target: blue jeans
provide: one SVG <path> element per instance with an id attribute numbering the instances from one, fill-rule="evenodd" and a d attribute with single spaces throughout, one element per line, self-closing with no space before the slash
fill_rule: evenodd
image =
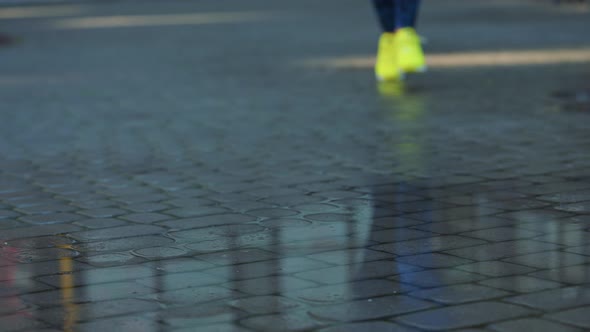
<path id="1" fill-rule="evenodd" d="M 409 27 L 415 27 L 420 3 L 420 0 L 373 0 L 373 3 L 377 12 L 378 17 L 384 32 L 392 32 L 400 28 Z"/>

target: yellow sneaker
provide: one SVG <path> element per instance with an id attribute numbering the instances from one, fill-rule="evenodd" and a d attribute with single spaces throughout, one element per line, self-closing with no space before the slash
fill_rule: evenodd
<path id="1" fill-rule="evenodd" d="M 402 73 L 407 73 L 424 72 L 427 68 L 423 51 L 421 45 L 419 36 L 413 28 L 403 28 L 396 31 L 394 38 L 396 66 Z"/>
<path id="2" fill-rule="evenodd" d="M 375 75 L 378 81 L 395 81 L 400 79 L 402 75 L 397 65 L 396 56 L 397 52 L 396 51 L 395 42 L 396 38 L 394 33 L 385 32 L 380 36 L 375 69 Z"/>

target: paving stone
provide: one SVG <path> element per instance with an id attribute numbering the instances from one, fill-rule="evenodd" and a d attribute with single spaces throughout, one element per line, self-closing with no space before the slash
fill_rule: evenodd
<path id="1" fill-rule="evenodd" d="M 7 230 L 3 230 L 0 234 L 0 240 L 8 240 L 22 238 L 30 238 L 38 236 L 55 235 L 60 234 L 64 234 L 81 230 L 81 228 L 77 226 L 71 225 L 41 225 L 43 226 L 23 227 Z"/>
<path id="2" fill-rule="evenodd" d="M 94 219 L 87 219 L 74 222 L 74 224 L 84 227 L 92 229 L 96 229 L 114 227 L 126 225 L 129 223 L 118 219 L 110 218 L 96 218 Z"/>
<path id="3" fill-rule="evenodd" d="M 174 206 L 182 208 L 192 208 L 198 206 L 207 206 L 214 205 L 217 203 L 213 200 L 204 198 L 178 198 L 180 199 L 175 199 L 162 202 L 165 204 Z"/>
<path id="4" fill-rule="evenodd" d="M 327 320 L 349 322 L 369 320 L 373 319 L 390 317 L 401 314 L 430 308 L 436 306 L 432 303 L 411 298 L 402 295 L 382 297 L 372 299 L 354 301 L 342 304 L 322 307 L 310 310 L 310 315 L 323 320 Z"/>
<path id="5" fill-rule="evenodd" d="M 121 209 L 113 208 L 97 208 L 99 209 L 83 210 L 82 210 L 77 213 L 93 218 L 108 218 L 122 215 L 127 213 L 129 212 Z"/>
<path id="6" fill-rule="evenodd" d="M 492 217 L 486 217 L 484 218 L 477 218 L 465 219 L 441 222 L 423 223 L 414 227 L 417 229 L 442 234 L 455 234 L 463 232 L 482 230 L 506 226 L 511 226 L 515 224 L 514 221 L 507 219 Z"/>
<path id="7" fill-rule="evenodd" d="M 448 255 L 436 253 L 428 253 L 424 254 L 409 256 L 399 257 L 395 259 L 396 261 L 417 266 L 427 268 L 434 268 L 451 267 L 464 264 L 471 263 L 471 260 L 464 259 Z"/>
<path id="8" fill-rule="evenodd" d="M 572 246 L 579 246 L 590 243 L 590 232 L 575 230 L 577 231 L 561 232 L 554 232 L 538 237 L 534 238 L 534 240 L 548 242 L 557 244 L 561 245 Z"/>
<path id="9" fill-rule="evenodd" d="M 311 214 L 305 215 L 305 218 L 312 221 L 323 222 L 350 222 L 354 221 L 352 215 L 348 214 L 338 213 L 321 213 L 317 214 Z"/>
<path id="10" fill-rule="evenodd" d="M 385 217 L 373 218 L 373 225 L 376 226 L 386 228 L 397 228 L 413 226 L 420 225 L 426 222 L 414 219 L 411 219 L 403 215 L 399 216 L 395 216 Z"/>
<path id="11" fill-rule="evenodd" d="M 264 261 L 276 258 L 274 254 L 269 252 L 258 249 L 245 249 L 243 250 L 239 250 L 224 252 L 199 255 L 195 258 L 205 261 L 210 262 L 217 265 L 221 265 L 238 264 L 247 263 L 259 261 Z"/>
<path id="12" fill-rule="evenodd" d="M 417 313 L 401 316 L 395 320 L 422 329 L 442 331 L 485 324 L 499 320 L 504 320 L 531 315 L 534 311 L 519 306 L 495 302 L 478 302 L 428 310 Z"/>
<path id="13" fill-rule="evenodd" d="M 199 206 L 197 207 L 181 208 L 166 210 L 165 213 L 176 217 L 184 218 L 206 216 L 215 215 L 226 214 L 231 212 L 231 210 L 226 208 L 211 206 Z"/>
<path id="14" fill-rule="evenodd" d="M 162 292 L 150 297 L 161 302 L 173 305 L 190 305 L 207 303 L 218 300 L 236 299 L 245 296 L 230 289 L 217 286 L 208 286 L 204 287 L 200 287 L 181 289 Z"/>
<path id="15" fill-rule="evenodd" d="M 356 323 L 340 325 L 319 330 L 321 332 L 345 332 L 368 331 L 396 332 L 413 332 L 418 330 L 401 326 L 400 325 L 388 322 L 378 322 L 372 322 Z"/>
<path id="16" fill-rule="evenodd" d="M 8 265 L 0 268 L 0 281 L 23 280 L 33 279 L 39 276 L 54 274 L 59 270 L 57 261 L 47 261 L 43 262 L 36 262 L 28 264 L 17 264 L 11 263 Z M 70 267 L 72 271 L 82 270 L 92 268 L 90 265 L 73 260 Z"/>
<path id="17" fill-rule="evenodd" d="M 84 201 L 79 201 L 77 197 L 70 200 L 72 200 L 71 204 L 80 208 L 87 209 L 93 209 L 111 207 L 115 205 L 115 203 L 109 200 L 105 199 L 95 199 Z"/>
<path id="18" fill-rule="evenodd" d="M 573 253 L 583 255 L 590 256 L 590 244 L 588 244 L 588 245 L 572 247 L 564 249 L 564 251 L 571 253 Z"/>
<path id="19" fill-rule="evenodd" d="M 586 287 L 574 286 L 576 287 L 568 287 L 550 290 L 508 298 L 507 301 L 537 309 L 548 311 L 560 310 L 587 305 L 590 305 L 590 290 Z"/>
<path id="20" fill-rule="evenodd" d="M 590 315 L 589 317 L 590 310 L 590 306 L 584 306 L 586 307 L 577 308 L 547 315 L 548 318 L 559 321 L 565 324 L 572 325 L 585 329 L 585 330 L 590 329 Z"/>
<path id="21" fill-rule="evenodd" d="M 117 329 L 128 331 L 154 331 L 159 329 L 160 327 L 157 321 L 148 317 L 134 316 L 123 316 L 123 317 L 100 319 L 91 322 L 78 324 L 77 328 L 82 331 L 101 331 Z"/>
<path id="22" fill-rule="evenodd" d="M 252 330 L 237 326 L 231 323 L 223 323 L 219 324 L 215 324 L 211 325 L 199 326 L 198 327 L 199 332 L 248 332 Z M 195 327 L 191 327 L 189 328 L 178 329 L 172 330 L 175 332 L 190 332 L 195 331 Z"/>
<path id="23" fill-rule="evenodd" d="M 163 259 L 173 257 L 177 257 L 187 255 L 188 253 L 187 251 L 179 248 L 171 247 L 153 247 L 151 248 L 147 248 L 135 250 L 133 252 L 135 255 L 149 259 Z"/>
<path id="24" fill-rule="evenodd" d="M 499 227 L 495 228 L 463 233 L 459 235 L 471 237 L 493 242 L 513 240 L 532 238 L 540 235 L 543 233 L 523 229 L 519 228 L 507 227 Z"/>
<path id="25" fill-rule="evenodd" d="M 93 285 L 118 281 L 131 280 L 153 275 L 157 272 L 145 266 L 131 265 L 133 266 L 110 267 L 106 268 L 88 269 L 69 273 L 73 278 L 72 282 L 74 286 L 89 285 Z M 61 286 L 62 278 L 58 273 L 57 275 L 47 276 L 38 278 L 38 280 L 47 284 L 57 287 Z"/>
<path id="26" fill-rule="evenodd" d="M 284 292 L 289 292 L 294 290 L 308 288 L 317 286 L 317 283 L 312 282 L 288 276 L 274 276 L 262 278 L 241 280 L 232 281 L 221 286 L 238 291 L 242 293 L 253 295 L 273 295 L 280 294 Z"/>
<path id="27" fill-rule="evenodd" d="M 68 249 L 52 248 L 34 249 L 22 248 L 0 247 L 0 253 L 9 260 L 18 263 L 29 263 L 62 259 L 63 258 L 71 258 L 79 256 L 79 252 Z"/>
<path id="28" fill-rule="evenodd" d="M 344 283 L 355 280 L 382 278 L 402 273 L 406 273 L 421 270 L 421 268 L 416 266 L 390 261 L 375 261 L 364 263 L 357 263 L 353 261 L 348 265 L 344 265 L 294 274 L 296 277 L 320 283 L 328 284 L 339 283 Z"/>
<path id="29" fill-rule="evenodd" d="M 171 259 L 152 261 L 147 262 L 144 265 L 161 273 L 167 274 L 168 273 L 173 273 L 193 271 L 203 271 L 211 269 L 217 267 L 214 264 L 198 260 L 191 258 L 171 258 Z"/>
<path id="30" fill-rule="evenodd" d="M 261 221 L 259 225 L 270 228 L 283 228 L 300 227 L 304 227 L 308 226 L 312 224 L 312 222 L 303 219 L 287 218 L 278 218 L 274 219 L 269 219 Z"/>
<path id="31" fill-rule="evenodd" d="M 133 313 L 141 313 L 159 310 L 159 305 L 155 302 L 133 299 L 120 299 L 109 301 L 77 304 L 75 308 L 76 313 L 74 322 L 80 322 L 115 316 L 125 315 Z M 69 313 L 68 308 L 64 307 L 58 307 L 49 309 L 39 310 L 36 312 L 37 318 L 53 325 L 59 325 L 63 324 L 64 319 Z"/>
<path id="32" fill-rule="evenodd" d="M 481 240 L 480 240 L 450 235 L 446 236 L 442 236 L 435 236 L 416 240 L 395 242 L 396 243 L 383 244 L 371 247 L 370 249 L 388 252 L 401 256 L 418 254 L 431 252 L 435 252 L 457 248 L 470 247 L 487 243 Z"/>
<path id="33" fill-rule="evenodd" d="M 17 277 L 8 281 L 4 281 L 0 282 L 0 298 L 6 298 L 10 300 L 10 306 L 12 306 L 16 300 L 16 302 L 20 302 L 20 300 L 16 299 L 19 296 L 31 293 L 39 292 L 44 291 L 53 290 L 54 288 L 45 284 L 31 280 L 26 280 L 27 278 Z M 12 313 L 17 312 L 16 310 L 7 312 L 8 313 Z M 13 269 L 13 273 L 20 271 Z M 26 283 L 22 282 L 26 281 Z"/>
<path id="34" fill-rule="evenodd" d="M 21 239 L 11 240 L 4 242 L 4 247 L 8 248 L 13 247 L 12 249 L 19 248 L 35 249 L 48 248 L 53 248 L 58 247 L 60 248 L 69 247 L 76 242 L 64 236 L 43 236 L 45 237 L 40 237 Z"/>
<path id="35" fill-rule="evenodd" d="M 48 214 L 60 212 L 69 212 L 74 211 L 79 209 L 74 206 L 63 204 L 47 204 L 45 205 L 37 205 L 18 208 L 18 212 L 19 211 L 23 213 L 32 215 L 43 214 Z"/>
<path id="36" fill-rule="evenodd" d="M 77 259 L 79 261 L 84 262 L 90 265 L 97 267 L 111 267 L 125 265 L 132 265 L 143 262 L 144 259 L 132 255 L 128 253 L 108 253 L 104 254 L 101 254 L 89 256 L 85 256 Z"/>
<path id="37" fill-rule="evenodd" d="M 409 271 L 402 271 L 404 273 L 393 276 L 392 279 L 401 282 L 420 287 L 438 287 L 464 283 L 475 282 L 486 278 L 483 275 L 450 269 L 431 269 L 429 270 L 415 272 Z"/>
<path id="38" fill-rule="evenodd" d="M 531 330 L 541 332 L 547 332 L 560 331 L 567 332 L 579 332 L 583 330 L 574 327 L 568 326 L 547 320 L 536 318 L 526 318 L 522 319 L 512 320 L 491 325 L 490 327 L 493 331 L 504 332 L 514 332 L 526 330 Z"/>
<path id="39" fill-rule="evenodd" d="M 586 284 L 590 277 L 590 267 L 586 265 L 577 265 L 575 266 L 571 266 L 554 269 L 538 271 L 529 275 L 531 276 L 563 283 L 576 284 Z"/>
<path id="40" fill-rule="evenodd" d="M 396 228 L 392 229 L 388 229 L 375 231 L 370 233 L 369 238 L 373 241 L 385 243 L 391 243 L 422 238 L 429 238 L 433 236 L 433 233 L 410 229 L 401 228 Z"/>
<path id="41" fill-rule="evenodd" d="M 155 245 L 164 246 L 173 244 L 175 240 L 162 236 L 135 236 L 137 237 L 115 239 L 111 240 L 99 240 L 96 242 L 87 242 L 75 245 L 74 247 L 77 251 L 86 252 L 94 252 L 92 253 L 100 252 L 121 251 L 145 248 L 151 247 Z"/>
<path id="42" fill-rule="evenodd" d="M 119 282 L 114 283 L 90 285 L 82 287 L 73 288 L 71 298 L 72 303 L 96 302 L 137 297 L 154 292 L 154 290 L 133 282 Z M 63 292 L 60 290 L 42 292 L 23 295 L 22 297 L 25 301 L 43 306 L 55 306 L 63 303 Z"/>
<path id="43" fill-rule="evenodd" d="M 356 249 L 348 249 L 332 251 L 323 252 L 315 254 L 309 255 L 307 256 L 313 259 L 336 265 L 346 265 L 350 263 L 351 257 L 354 257 L 356 261 L 368 262 L 378 260 L 390 259 L 395 256 L 391 254 L 373 250 L 361 248 Z"/>
<path id="44" fill-rule="evenodd" d="M 136 282 L 145 286 L 160 290 L 161 291 L 168 291 L 213 285 L 218 285 L 224 282 L 224 280 L 205 272 L 196 270 L 195 271 L 157 275 L 147 278 L 136 279 Z"/>
<path id="45" fill-rule="evenodd" d="M 242 224 L 256 220 L 256 218 L 252 216 L 241 214 L 215 214 L 217 215 L 203 216 L 199 217 L 175 220 L 168 221 L 159 223 L 160 225 L 171 228 L 183 230 L 184 229 L 201 228 L 213 226 L 225 225 Z"/>
<path id="46" fill-rule="evenodd" d="M 253 209 L 255 210 L 251 210 L 247 211 L 247 213 L 253 216 L 257 217 L 272 218 L 276 218 L 294 216 L 298 214 L 299 214 L 299 212 L 295 210 L 291 209 Z"/>
<path id="47" fill-rule="evenodd" d="M 83 242 L 87 242 L 99 240 L 107 240 L 137 236 L 157 234 L 161 234 L 165 232 L 164 228 L 151 225 L 131 225 L 125 226 L 108 228 L 72 233 L 68 235 L 75 239 Z"/>
<path id="48" fill-rule="evenodd" d="M 359 281 L 309 288 L 287 293 L 288 297 L 302 301 L 310 302 L 315 304 L 332 303 L 342 303 L 352 300 L 361 299 L 406 293 L 417 289 L 410 285 L 379 279 L 371 279 Z"/>
<path id="49" fill-rule="evenodd" d="M 510 291 L 522 293 L 539 291 L 541 290 L 555 288 L 563 286 L 559 283 L 527 276 L 509 276 L 507 277 L 490 279 L 479 282 L 481 284 L 493 287 Z"/>
<path id="50" fill-rule="evenodd" d="M 553 221 L 563 219 L 571 216 L 571 214 L 559 211 L 547 209 L 536 209 L 538 210 L 533 210 L 517 211 L 499 214 L 496 216 L 503 218 L 505 218 L 517 221 L 520 223 L 535 222 L 540 223 L 538 222 Z"/>
<path id="51" fill-rule="evenodd" d="M 167 215 L 156 213 L 137 213 L 133 214 L 129 214 L 119 217 L 122 219 L 137 223 L 148 224 L 150 224 L 165 220 L 171 219 L 171 217 Z"/>
<path id="52" fill-rule="evenodd" d="M 482 261 L 489 260 L 495 260 L 515 256 L 558 249 L 559 245 L 536 241 L 526 240 L 517 240 L 498 243 L 480 245 L 467 248 L 448 250 L 445 253 L 452 255 L 474 260 Z"/>
<path id="53" fill-rule="evenodd" d="M 505 276 L 525 274 L 536 270 L 535 268 L 499 261 L 486 261 L 484 262 L 479 262 L 457 266 L 456 268 L 464 271 L 481 274 L 492 277 L 501 277 Z"/>
<path id="54" fill-rule="evenodd" d="M 21 214 L 14 211 L 8 210 L 0 210 L 0 219 L 12 218 L 20 216 Z"/>
<path id="55" fill-rule="evenodd" d="M 45 214 L 24 216 L 19 219 L 32 224 L 41 225 L 45 225 L 67 223 L 84 218 L 82 216 L 70 213 L 54 213 L 52 214 Z"/>
<path id="56" fill-rule="evenodd" d="M 146 213 L 147 212 L 157 212 L 165 210 L 170 209 L 170 206 L 166 204 L 156 203 L 137 203 L 139 204 L 135 204 L 127 205 L 123 206 L 124 209 L 130 211 L 141 213 L 142 212 Z"/>
<path id="57" fill-rule="evenodd" d="M 278 296 L 255 296 L 232 301 L 229 305 L 252 314 L 268 314 L 286 312 L 301 307 L 301 304 L 284 297 Z"/>
<path id="58" fill-rule="evenodd" d="M 547 251 L 543 252 L 512 257 L 503 260 L 509 262 L 542 269 L 553 268 L 581 264 L 589 261 L 590 257 L 586 256 L 563 252 L 561 251 Z"/>
<path id="59" fill-rule="evenodd" d="M 320 203 L 326 200 L 326 198 L 320 196 L 300 195 L 288 195 L 284 196 L 277 196 L 266 198 L 261 201 L 281 206 L 291 207 L 297 205 L 315 203 Z"/>
<path id="60" fill-rule="evenodd" d="M 305 331 L 316 330 L 323 326 L 324 324 L 310 319 L 306 312 L 298 311 L 293 311 L 285 313 L 251 317 L 240 321 L 241 324 L 249 328 L 259 331 Z"/>
<path id="61" fill-rule="evenodd" d="M 486 300 L 504 297 L 512 294 L 511 293 L 487 287 L 471 284 L 463 284 L 461 285 L 456 285 L 431 289 L 414 291 L 408 294 L 411 296 L 421 298 L 427 300 L 449 305 Z"/>
<path id="62" fill-rule="evenodd" d="M 283 275 L 306 271 L 310 271 L 331 266 L 328 264 L 302 257 L 284 257 L 280 259 L 267 260 L 250 263 L 229 265 L 221 267 L 214 268 L 207 270 L 207 273 L 215 275 L 223 278 L 223 280 L 236 280 L 249 279 L 269 276 L 274 275 Z"/>
<path id="63" fill-rule="evenodd" d="M 21 331 L 25 329 L 31 328 L 36 330 L 42 328 L 47 327 L 47 325 L 39 321 L 31 319 L 31 318 L 21 314 L 16 314 L 0 317 L 0 326 L 2 326 L 2 331 L 5 332 Z"/>
<path id="64" fill-rule="evenodd" d="M 5 230 L 16 229 L 16 228 L 29 226 L 29 225 L 22 222 L 16 220 L 4 219 L 5 220 L 0 220 L 0 230 Z"/>

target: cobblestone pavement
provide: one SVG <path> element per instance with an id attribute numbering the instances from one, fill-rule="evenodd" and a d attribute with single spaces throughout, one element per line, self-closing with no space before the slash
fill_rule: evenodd
<path id="1" fill-rule="evenodd" d="M 432 64 L 429 74 L 410 78 L 406 85 L 375 85 L 370 65 L 378 33 L 369 4 L 351 0 L 204 0 L 190 1 L 74 3 L 56 6 L 0 9 L 0 31 L 15 41 L 0 48 L 0 331 L 442 331 L 590 331 L 590 149 L 588 95 L 590 71 L 590 10 L 582 6 L 557 8 L 539 1 L 425 1 L 421 25 Z"/>

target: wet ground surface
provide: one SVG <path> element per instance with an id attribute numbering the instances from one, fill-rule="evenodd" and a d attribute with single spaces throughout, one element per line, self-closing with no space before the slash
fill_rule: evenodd
<path id="1" fill-rule="evenodd" d="M 375 84 L 370 67 L 378 33 L 369 4 L 351 0 L 249 1 L 186 1 L 85 3 L 11 10 L 0 8 L 0 30 L 19 42 L 0 49 L 0 331 L 449 331 L 581 331 L 590 329 L 590 142 L 588 109 L 567 107 L 572 103 L 586 106 L 590 66 L 590 13 L 587 7 L 554 7 L 538 1 L 430 1 L 425 5 L 421 25 L 431 59 L 431 72 L 400 85 Z"/>

